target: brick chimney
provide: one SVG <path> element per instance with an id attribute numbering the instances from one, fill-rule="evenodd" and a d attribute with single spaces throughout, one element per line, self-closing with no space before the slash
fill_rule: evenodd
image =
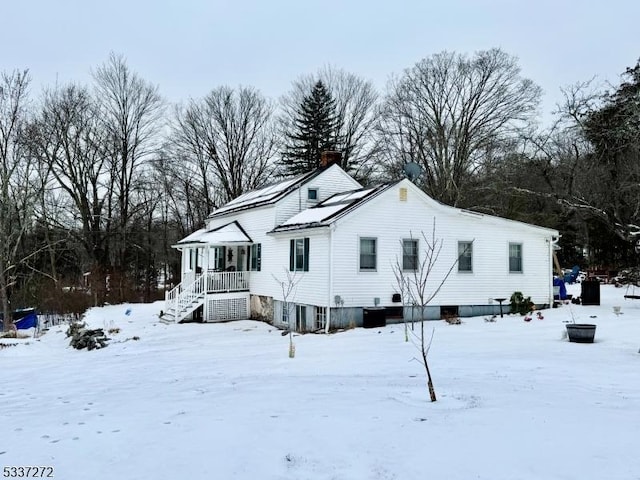
<path id="1" fill-rule="evenodd" d="M 341 151 L 323 151 L 320 156 L 320 167 L 325 168 L 337 163 L 339 166 L 341 162 L 342 156 Z"/>

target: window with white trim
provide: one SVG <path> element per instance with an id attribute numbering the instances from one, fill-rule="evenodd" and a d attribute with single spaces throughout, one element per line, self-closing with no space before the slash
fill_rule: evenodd
<path id="1" fill-rule="evenodd" d="M 359 271 L 376 271 L 377 265 L 377 238 L 364 238 L 360 238 L 359 265 Z"/>
<path id="2" fill-rule="evenodd" d="M 309 251 L 310 245 L 309 238 L 290 239 L 290 271 L 309 271 Z"/>
<path id="3" fill-rule="evenodd" d="M 418 239 L 402 239 L 403 261 L 402 265 L 403 271 L 414 271 L 418 270 L 418 264 L 419 260 L 418 255 Z"/>
<path id="4" fill-rule="evenodd" d="M 261 244 L 257 243 L 250 246 L 250 271 L 261 271 Z"/>
<path id="5" fill-rule="evenodd" d="M 473 271 L 472 266 L 473 242 L 467 241 L 458 241 L 458 272 L 465 272 L 470 273 Z"/>
<path id="6" fill-rule="evenodd" d="M 522 243 L 509 243 L 509 273 L 523 273 Z"/>
<path id="7" fill-rule="evenodd" d="M 222 246 L 214 247 L 214 269 L 218 271 L 224 270 L 226 267 L 226 248 Z"/>
<path id="8" fill-rule="evenodd" d="M 311 202 L 317 202 L 319 199 L 319 192 L 318 188 L 308 188 L 307 191 L 307 200 Z"/>

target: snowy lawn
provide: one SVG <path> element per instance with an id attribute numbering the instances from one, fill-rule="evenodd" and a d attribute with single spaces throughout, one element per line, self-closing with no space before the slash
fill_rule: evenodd
<path id="1" fill-rule="evenodd" d="M 640 300 L 623 300 L 625 289 L 601 286 L 602 306 L 570 306 L 543 311 L 544 319 L 524 322 L 521 316 L 507 316 L 489 324 L 482 318 L 463 319 L 462 326 L 428 321 L 427 330 L 436 329 L 430 359 L 438 401 L 430 404 L 424 375 L 415 346 L 404 342 L 403 325 L 376 329 L 357 329 L 329 336 L 312 334 L 295 337 L 296 359 L 288 359 L 288 338 L 269 325 L 248 321 L 220 324 L 163 325 L 156 316 L 163 304 L 113 306 L 90 310 L 86 318 L 92 327 L 120 327 L 107 349 L 88 352 L 71 349 L 62 327 L 54 327 L 37 340 L 0 340 L 20 345 L 0 349 L 0 466 L 53 466 L 55 477 L 63 480 L 110 479 L 452 479 L 640 479 L 640 457 L 637 453 L 640 423 Z M 596 344 L 573 344 L 562 337 L 572 311 L 577 323 L 597 323 Z M 621 304 L 623 314 L 616 317 L 611 306 Z"/>

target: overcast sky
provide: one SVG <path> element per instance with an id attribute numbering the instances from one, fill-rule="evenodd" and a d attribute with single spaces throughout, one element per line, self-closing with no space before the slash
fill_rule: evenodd
<path id="1" fill-rule="evenodd" d="M 547 117 L 560 97 L 558 88 L 596 76 L 601 81 L 618 82 L 620 74 L 640 58 L 640 0 L 521 0 L 376 1 L 346 0 L 174 0 L 0 0 L 0 70 L 29 68 L 35 92 L 56 81 L 88 83 L 91 69 L 106 61 L 110 51 L 125 55 L 131 68 L 153 84 L 172 102 L 202 96 L 219 85 L 252 85 L 274 99 L 287 91 L 293 79 L 329 64 L 371 80 L 381 92 L 391 74 L 400 73 L 423 58 L 443 50 L 471 53 L 496 46 L 518 57 L 523 74 L 544 88 L 543 114 Z"/>

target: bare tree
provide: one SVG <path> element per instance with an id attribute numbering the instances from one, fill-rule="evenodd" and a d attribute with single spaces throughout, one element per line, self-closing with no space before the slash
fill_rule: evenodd
<path id="1" fill-rule="evenodd" d="M 295 297 L 297 286 L 301 279 L 301 277 L 297 277 L 296 273 L 285 269 L 285 278 L 281 279 L 272 274 L 273 278 L 277 282 L 281 289 L 283 298 L 283 317 L 286 313 L 289 341 L 289 358 L 295 358 L 295 346 L 293 342 L 293 336 L 294 326 L 292 323 L 291 303 Z"/>
<path id="2" fill-rule="evenodd" d="M 160 119 L 163 113 L 164 104 L 157 88 L 141 78 L 129 68 L 123 56 L 112 53 L 107 61 L 93 72 L 96 89 L 96 99 L 98 103 L 99 118 L 106 133 L 106 151 L 110 173 L 110 179 L 113 184 L 113 200 L 107 207 L 109 218 L 114 220 L 118 243 L 116 254 L 115 263 L 120 271 L 124 271 L 128 249 L 127 237 L 136 206 L 132 204 L 132 192 L 144 165 L 156 152 L 159 145 L 159 137 Z"/>
<path id="3" fill-rule="evenodd" d="M 237 91 L 228 87 L 220 87 L 213 90 L 202 100 L 191 100 L 186 107 L 180 107 L 176 110 L 172 136 L 175 147 L 176 157 L 182 161 L 181 169 L 188 168 L 192 185 L 205 203 L 208 214 L 217 205 L 224 203 L 265 182 L 271 172 L 271 162 L 275 149 L 275 135 L 272 123 L 273 106 L 256 90 L 249 87 L 239 87 Z"/>
<path id="4" fill-rule="evenodd" d="M 397 292 L 400 296 L 403 312 L 404 334 L 405 342 L 409 342 L 409 330 L 407 318 L 405 313 L 406 307 L 410 305 L 412 306 L 411 299 L 410 281 L 403 267 L 399 258 L 396 258 L 395 263 L 392 264 L 392 268 L 395 280 L 395 287 L 397 288 Z M 414 322 L 413 309 L 411 309 L 412 313 L 411 318 L 411 322 L 412 330 L 414 327 Z M 400 242 L 402 249 L 405 246 Z"/>
<path id="5" fill-rule="evenodd" d="M 16 274 L 18 267 L 36 253 L 32 251 L 24 251 L 21 246 L 26 235 L 33 227 L 35 219 L 35 207 L 41 195 L 43 186 L 42 177 L 37 164 L 25 145 L 25 136 L 28 112 L 27 107 L 29 78 L 28 71 L 14 71 L 10 73 L 0 72 L 0 239 L 0 304 L 4 318 L 4 330 L 10 329 L 12 324 L 10 303 L 11 291 L 16 283 Z"/>
<path id="6" fill-rule="evenodd" d="M 387 95 L 380 113 L 378 145 L 382 159 L 392 171 L 408 161 L 416 162 L 423 168 L 422 187 L 433 197 L 448 204 L 455 205 L 459 202 L 462 190 L 468 180 L 497 146 L 533 120 L 542 90 L 530 80 L 522 77 L 516 58 L 498 49 L 477 52 L 473 57 L 447 52 L 443 52 L 424 59 L 390 82 Z"/>
<path id="7" fill-rule="evenodd" d="M 105 149 L 106 133 L 99 118 L 98 108 L 87 89 L 73 84 L 45 92 L 41 110 L 33 126 L 32 142 L 38 156 L 49 168 L 53 182 L 49 185 L 49 192 L 61 191 L 68 198 L 70 214 L 65 218 L 47 216 L 53 227 L 65 228 L 74 233 L 85 253 L 82 257 L 89 263 L 84 268 L 91 268 L 94 293 L 99 291 L 98 285 L 105 282 L 98 272 L 106 272 L 109 262 L 109 241 L 107 205 L 113 191 L 107 154 Z"/>
<path id="8" fill-rule="evenodd" d="M 316 83 L 320 81 L 326 86 L 335 102 L 335 111 L 337 118 L 336 136 L 337 140 L 337 148 L 342 154 L 342 167 L 349 171 L 357 178 L 364 178 L 368 177 L 371 166 L 370 162 L 371 158 L 372 138 L 375 125 L 375 109 L 378 99 L 378 95 L 372 83 L 344 70 L 330 66 L 326 66 L 314 74 L 302 76 L 294 82 L 290 91 L 281 98 L 280 130 L 285 131 L 291 131 L 300 105 Z"/>
<path id="9" fill-rule="evenodd" d="M 435 403 L 437 399 L 428 362 L 428 355 L 433 337 L 434 329 L 431 336 L 427 338 L 425 331 L 426 310 L 431 301 L 435 298 L 447 281 L 460 259 L 466 252 L 459 252 L 448 269 L 444 271 L 436 269 L 444 244 L 444 239 L 436 236 L 436 221 L 434 217 L 432 230 L 430 236 L 423 232 L 417 242 L 424 244 L 418 250 L 417 268 L 407 270 L 397 258 L 393 268 L 399 290 L 409 297 L 408 302 L 403 297 L 403 305 L 407 303 L 411 304 L 411 319 L 412 325 L 411 334 L 420 353 L 419 360 L 425 369 L 427 384 L 431 401 Z M 420 327 L 417 332 L 413 328 L 414 308 L 418 308 L 420 312 Z M 405 318 L 405 339 L 409 331 L 403 311 L 403 318 Z M 414 240 L 412 234 L 409 239 Z"/>

